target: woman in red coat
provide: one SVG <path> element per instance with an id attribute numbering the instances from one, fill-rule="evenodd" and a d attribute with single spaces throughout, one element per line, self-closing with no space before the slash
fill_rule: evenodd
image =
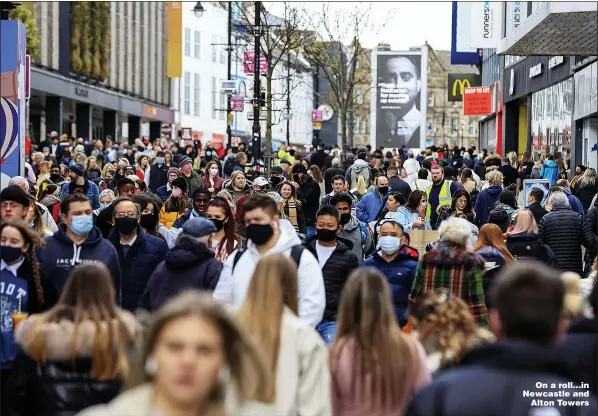
<path id="1" fill-rule="evenodd" d="M 207 164 L 205 172 L 207 173 L 202 177 L 202 182 L 203 186 L 207 189 L 214 195 L 218 193 L 221 189 L 224 181 L 220 176 L 220 169 L 219 165 L 216 161 L 212 161 Z"/>

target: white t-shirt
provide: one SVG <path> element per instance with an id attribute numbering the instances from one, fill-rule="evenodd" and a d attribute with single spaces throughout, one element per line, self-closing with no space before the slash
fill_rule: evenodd
<path id="1" fill-rule="evenodd" d="M 330 247 L 325 247 L 320 245 L 319 242 L 316 242 L 316 249 L 320 268 L 322 269 L 336 248 L 336 246 Z"/>

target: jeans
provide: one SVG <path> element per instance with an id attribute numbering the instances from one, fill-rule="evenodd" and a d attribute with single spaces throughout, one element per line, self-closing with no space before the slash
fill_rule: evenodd
<path id="1" fill-rule="evenodd" d="M 315 226 L 306 226 L 306 230 L 307 236 L 308 238 L 315 235 L 316 234 L 316 230 Z"/>
<path id="2" fill-rule="evenodd" d="M 323 321 L 316 326 L 317 333 L 318 332 L 327 345 L 331 345 L 333 343 L 337 326 L 337 321 Z"/>

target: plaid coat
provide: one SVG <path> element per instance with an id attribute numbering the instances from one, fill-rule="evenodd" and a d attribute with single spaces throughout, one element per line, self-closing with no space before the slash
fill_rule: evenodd
<path id="1" fill-rule="evenodd" d="M 478 255 L 469 252 L 464 249 L 446 242 L 440 242 L 420 260 L 410 295 L 410 301 L 415 302 L 418 294 L 440 288 L 447 288 L 449 293 L 459 297 L 469 305 L 471 313 L 476 319 L 479 325 L 488 327 L 488 317 L 482 282 L 482 275 L 484 268 L 484 260 Z"/>

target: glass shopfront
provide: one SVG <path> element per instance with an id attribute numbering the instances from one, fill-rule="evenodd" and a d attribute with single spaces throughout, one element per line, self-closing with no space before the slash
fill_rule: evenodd
<path id="1" fill-rule="evenodd" d="M 541 152 L 548 151 L 553 153 L 557 151 L 569 153 L 571 149 L 572 128 L 573 94 L 573 77 L 551 86 L 532 94 L 531 124 L 532 146 L 532 150 Z"/>

